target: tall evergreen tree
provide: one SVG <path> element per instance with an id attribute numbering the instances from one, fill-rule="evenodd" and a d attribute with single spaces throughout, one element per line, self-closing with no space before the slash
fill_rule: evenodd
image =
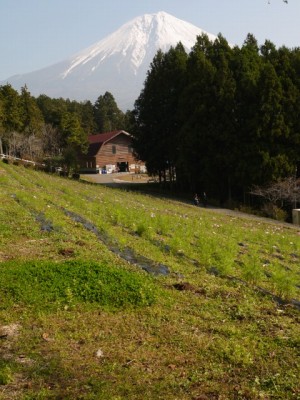
<path id="1" fill-rule="evenodd" d="M 11 142 L 14 141 L 14 133 L 20 132 L 22 129 L 22 118 L 20 104 L 20 97 L 17 91 L 13 89 L 11 85 L 7 84 L 0 87 L 1 120 L 0 123 L 1 151 L 10 152 L 11 148 L 16 149 L 16 146 L 11 146 Z"/>
<path id="2" fill-rule="evenodd" d="M 241 192 L 245 193 L 250 185 L 259 178 L 260 173 L 261 159 L 257 147 L 257 141 L 256 132 L 260 110 L 259 109 L 259 99 L 258 84 L 260 76 L 262 63 L 259 52 L 257 41 L 253 35 L 249 34 L 240 50 L 238 47 L 234 47 L 233 72 L 236 83 L 236 95 L 235 118 L 237 126 L 236 133 L 236 139 L 238 142 L 240 155 L 237 159 L 235 165 L 236 169 L 235 180 L 238 185 Z"/>
<path id="3" fill-rule="evenodd" d="M 300 155 L 300 90 L 300 48 L 290 50 L 285 47 L 280 47 L 277 53 L 277 58 L 275 66 L 276 71 L 281 84 L 282 92 L 282 111 L 287 129 L 287 132 L 285 142 L 285 153 L 288 154 L 289 159 L 294 165 L 294 171 L 300 160 L 299 153 Z"/>
<path id="4" fill-rule="evenodd" d="M 211 119 L 210 124 L 210 130 L 211 134 L 209 146 L 211 157 L 207 157 L 206 161 L 208 165 L 207 172 L 206 183 L 219 198 L 221 202 L 231 199 L 232 186 L 235 180 L 235 165 L 236 159 L 239 155 L 238 143 L 236 139 L 236 132 L 237 126 L 235 118 L 236 83 L 232 71 L 232 65 L 233 51 L 224 37 L 220 33 L 212 46 L 209 58 L 215 70 L 211 94 L 213 106 L 212 110 L 214 114 Z"/>
<path id="5" fill-rule="evenodd" d="M 258 105 L 260 110 L 256 132 L 257 132 L 257 150 L 261 158 L 261 164 L 257 166 L 261 172 L 258 183 L 264 183 L 283 177 L 292 172 L 292 167 L 289 163 L 287 154 L 285 154 L 285 147 L 289 134 L 289 129 L 285 122 L 285 118 L 282 105 L 283 97 L 283 93 L 280 81 L 273 66 L 270 62 L 266 62 L 262 67 L 261 71 L 261 75 L 258 83 L 259 101 Z"/>
<path id="6" fill-rule="evenodd" d="M 78 154 L 87 152 L 88 145 L 87 136 L 80 124 L 78 116 L 74 113 L 67 112 L 63 114 L 61 122 L 61 129 L 63 133 L 65 142 L 64 149 L 64 158 L 68 173 L 69 173 L 71 169 L 77 170 L 78 158 Z"/>
<path id="7" fill-rule="evenodd" d="M 4 147 L 3 142 L 5 137 L 5 133 L 3 125 L 4 125 L 4 106 L 2 98 L 0 96 L 0 154 L 3 154 L 4 152 Z"/>
<path id="8" fill-rule="evenodd" d="M 175 171 L 178 166 L 178 158 L 179 134 L 180 126 L 178 118 L 178 106 L 180 97 L 184 86 L 187 55 L 181 42 L 175 48 L 171 48 L 166 54 L 158 51 L 151 64 L 144 86 L 144 88 L 135 104 L 135 108 L 138 124 L 138 129 L 135 135 L 135 148 L 141 158 L 146 160 L 147 168 L 150 173 L 156 174 L 165 181 L 168 173 L 169 178 L 172 182 L 175 177 Z"/>
<path id="9" fill-rule="evenodd" d="M 205 189 L 208 180 L 209 168 L 209 159 L 211 152 L 211 147 L 212 127 L 211 122 L 215 116 L 215 101 L 212 95 L 212 90 L 214 83 L 215 69 L 211 61 L 208 56 L 212 50 L 212 44 L 206 35 L 202 35 L 197 38 L 196 43 L 189 56 L 187 64 L 187 77 L 186 86 L 182 96 L 180 109 L 182 122 L 181 131 L 182 142 L 181 143 L 181 172 L 183 181 L 181 186 L 184 186 L 184 181 L 187 189 L 194 190 Z"/>
<path id="10" fill-rule="evenodd" d="M 94 115 L 96 126 L 97 131 L 101 133 L 116 130 L 123 129 L 124 121 L 124 116 L 123 112 L 119 109 L 115 100 L 113 96 L 110 92 L 107 92 L 103 95 L 99 96 L 97 100 L 94 105 Z"/>
<path id="11" fill-rule="evenodd" d="M 188 56 L 181 42 L 175 48 L 171 48 L 165 56 L 164 80 L 166 84 L 164 96 L 166 97 L 165 106 L 163 113 L 165 117 L 164 131 L 163 133 L 165 150 L 168 163 L 168 171 L 171 182 L 175 179 L 175 173 L 177 182 L 180 183 L 181 165 L 181 152 L 180 148 L 182 140 L 181 135 L 181 130 L 180 107 L 181 97 L 186 84 L 186 69 Z"/>
<path id="12" fill-rule="evenodd" d="M 61 98 L 57 99 L 53 99 L 45 95 L 40 95 L 37 99 L 37 104 L 39 108 L 43 115 L 44 120 L 46 124 L 50 124 L 54 127 L 60 127 L 63 114 L 67 112 L 68 108 L 66 100 Z"/>
<path id="13" fill-rule="evenodd" d="M 96 130 L 96 123 L 94 119 L 94 108 L 93 104 L 89 101 L 84 101 L 86 102 L 80 103 L 79 116 L 80 114 L 81 125 L 87 135 L 93 134 Z"/>
<path id="14" fill-rule="evenodd" d="M 0 97 L 2 100 L 3 119 L 2 121 L 3 129 L 7 132 L 14 132 L 12 131 L 20 132 L 22 129 L 22 116 L 20 104 L 20 97 L 18 93 L 9 83 L 5 85 L 0 87 Z"/>
<path id="15" fill-rule="evenodd" d="M 42 128 L 44 123 L 44 120 L 41 112 L 36 102 L 35 98 L 31 96 L 30 92 L 28 90 L 26 85 L 21 88 L 20 103 L 20 107 L 22 118 L 22 130 L 27 136 L 34 135 L 41 133 Z"/>
<path id="16" fill-rule="evenodd" d="M 138 125 L 138 129 L 135 136 L 134 146 L 137 153 L 141 159 L 146 161 L 147 169 L 150 174 L 158 174 L 161 179 L 167 168 L 166 157 L 159 142 L 159 138 L 161 135 L 161 124 L 163 117 L 162 109 L 163 105 L 163 100 L 159 95 L 164 83 L 162 78 L 162 74 L 164 59 L 164 54 L 160 49 L 155 56 L 150 66 L 145 82 L 144 87 L 135 103 L 135 109 Z"/>

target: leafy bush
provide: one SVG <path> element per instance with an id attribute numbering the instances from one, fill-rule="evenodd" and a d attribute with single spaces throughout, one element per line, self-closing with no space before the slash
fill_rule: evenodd
<path id="1" fill-rule="evenodd" d="M 288 216 L 287 212 L 275 205 L 271 203 L 267 203 L 263 206 L 262 210 L 265 215 L 270 218 L 272 218 L 279 221 L 286 221 Z"/>
<path id="2" fill-rule="evenodd" d="M 234 209 L 241 212 L 252 215 L 257 215 L 262 216 L 263 214 L 262 212 L 250 206 L 249 206 L 242 204 L 237 208 Z"/>
<path id="3" fill-rule="evenodd" d="M 0 297 L 6 298 L 8 302 L 20 303 L 40 309 L 48 309 L 60 307 L 68 308 L 79 303 L 93 303 L 109 309 L 116 309 L 128 307 L 146 306 L 152 304 L 155 299 L 155 287 L 150 276 L 127 271 L 123 269 L 93 262 L 83 261 L 73 261 L 58 263 L 51 261 L 43 262 L 34 261 L 30 262 L 9 262 L 1 264 L 0 273 Z M 4 301 L 1 307 L 5 307 Z"/>

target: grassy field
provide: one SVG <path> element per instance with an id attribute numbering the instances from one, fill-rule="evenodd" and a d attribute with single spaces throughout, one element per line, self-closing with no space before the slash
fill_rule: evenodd
<path id="1" fill-rule="evenodd" d="M 85 400 L 162 399 L 195 400 L 218 399 L 300 399 L 300 229 L 237 215 L 228 215 L 178 202 L 56 177 L 22 167 L 0 163 L 0 400 L 80 399 Z"/>

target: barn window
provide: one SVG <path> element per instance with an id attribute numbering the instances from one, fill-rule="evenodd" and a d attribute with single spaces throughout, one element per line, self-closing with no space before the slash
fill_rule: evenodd
<path id="1" fill-rule="evenodd" d="M 116 154 L 116 147 L 114 144 L 112 147 L 112 153 L 115 154 Z"/>

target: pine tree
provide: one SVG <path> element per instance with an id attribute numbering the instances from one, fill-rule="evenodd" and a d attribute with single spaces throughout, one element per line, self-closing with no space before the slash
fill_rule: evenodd
<path id="1" fill-rule="evenodd" d="M 50 124 L 54 127 L 58 127 L 61 125 L 62 115 L 66 112 L 68 112 L 68 106 L 67 101 L 61 98 L 57 99 L 53 99 L 45 95 L 40 95 L 37 99 L 37 104 L 39 108 L 42 113 L 44 120 L 46 124 Z"/>
<path id="2" fill-rule="evenodd" d="M 181 127 L 181 174 L 186 187 L 194 191 L 202 189 L 206 186 L 208 174 L 210 170 L 209 162 L 211 151 L 211 122 L 216 117 L 215 112 L 215 105 L 213 91 L 215 73 L 215 69 L 209 57 L 212 50 L 212 44 L 206 35 L 202 35 L 197 38 L 196 43 L 188 57 L 186 77 L 186 86 L 182 95 L 180 111 L 182 124 Z"/>
<path id="3" fill-rule="evenodd" d="M 261 173 L 259 179 L 260 183 L 265 183 L 269 181 L 273 181 L 285 176 L 291 172 L 291 167 L 289 164 L 287 155 L 285 153 L 285 144 L 288 137 L 289 131 L 285 121 L 282 104 L 283 100 L 283 93 L 280 81 L 273 66 L 270 62 L 266 62 L 262 67 L 261 74 L 258 84 L 259 90 L 259 103 L 260 113 L 257 128 L 257 139 L 258 149 L 261 159 L 260 169 Z"/>
<path id="4" fill-rule="evenodd" d="M 88 145 L 87 136 L 80 124 L 78 116 L 74 113 L 67 112 L 63 114 L 61 122 L 61 129 L 63 133 L 65 143 L 64 148 L 64 159 L 66 166 L 68 175 L 72 168 L 76 171 L 78 167 L 78 155 L 87 151 Z"/>
<path id="5" fill-rule="evenodd" d="M 208 168 L 206 168 L 207 172 L 206 180 L 207 180 L 206 186 L 210 185 L 213 192 L 217 194 L 221 202 L 231 201 L 232 185 L 235 179 L 235 165 L 236 159 L 239 155 L 238 143 L 236 139 L 236 132 L 237 126 L 235 118 L 236 82 L 233 76 L 232 65 L 233 51 L 224 37 L 220 33 L 214 42 L 209 55 L 209 58 L 215 70 L 211 95 L 214 106 L 213 108 L 214 116 L 212 116 L 210 123 L 211 127 L 210 130 L 211 134 L 210 141 L 210 151 L 211 157 L 207 157 Z"/>
<path id="6" fill-rule="evenodd" d="M 160 179 L 164 176 L 167 168 L 166 159 L 163 149 L 164 146 L 160 144 L 160 139 L 162 128 L 161 124 L 164 117 L 163 113 L 164 101 L 160 94 L 164 84 L 162 76 L 162 72 L 164 65 L 164 61 L 165 55 L 160 49 L 155 56 L 150 66 L 145 82 L 144 87 L 135 103 L 135 111 L 138 128 L 135 135 L 134 146 L 139 158 L 146 161 L 147 169 L 150 174 L 155 174 L 159 175 Z"/>
<path id="7" fill-rule="evenodd" d="M 246 40 L 241 48 L 235 47 L 233 54 L 233 73 L 236 83 L 235 119 L 236 123 L 236 137 L 239 147 L 239 155 L 236 160 L 235 165 L 236 170 L 235 181 L 239 185 L 238 189 L 244 194 L 253 182 L 259 178 L 261 161 L 257 146 L 257 141 L 256 132 L 260 110 L 259 109 L 259 101 L 258 82 L 260 77 L 262 61 L 259 52 L 257 41 L 253 35 L 248 34 Z"/>
<path id="8" fill-rule="evenodd" d="M 124 116 L 123 112 L 119 109 L 113 96 L 110 92 L 106 92 L 103 96 L 99 96 L 94 105 L 94 115 L 97 131 L 101 133 L 111 131 L 123 129 L 124 121 Z"/>
<path id="9" fill-rule="evenodd" d="M 140 157 L 146 161 L 148 171 L 153 174 L 158 174 L 161 180 L 167 181 L 167 174 L 169 180 L 173 182 L 179 166 L 178 160 L 179 148 L 179 134 L 180 126 L 178 109 L 180 97 L 184 86 L 187 55 L 182 44 L 180 42 L 175 48 L 171 48 L 165 55 L 162 51 L 158 51 L 152 62 L 141 94 L 135 104 L 135 110 L 137 117 L 138 129 L 135 135 L 135 147 Z"/>
<path id="10" fill-rule="evenodd" d="M 22 130 L 24 134 L 28 136 L 33 135 L 37 135 L 41 132 L 44 122 L 42 114 L 36 102 L 35 98 L 31 96 L 30 92 L 28 90 L 26 85 L 21 88 L 20 103 L 20 109 L 22 117 Z"/>
<path id="11" fill-rule="evenodd" d="M 81 123 L 82 128 L 83 128 L 87 135 L 93 134 L 96 130 L 96 124 L 94 118 L 94 108 L 93 104 L 89 101 L 84 101 L 86 102 L 80 103 L 79 112 Z"/>
<path id="12" fill-rule="evenodd" d="M 18 93 L 9 83 L 5 85 L 0 87 L 0 97 L 2 101 L 2 114 L 3 112 L 2 125 L 4 130 L 9 133 L 14 131 L 19 132 L 22 130 L 22 118 L 20 102 L 20 97 Z"/>
<path id="13" fill-rule="evenodd" d="M 5 133 L 3 125 L 4 125 L 4 106 L 2 98 L 0 96 L 0 154 L 2 154 L 4 153 L 3 140 L 5 137 Z"/>

